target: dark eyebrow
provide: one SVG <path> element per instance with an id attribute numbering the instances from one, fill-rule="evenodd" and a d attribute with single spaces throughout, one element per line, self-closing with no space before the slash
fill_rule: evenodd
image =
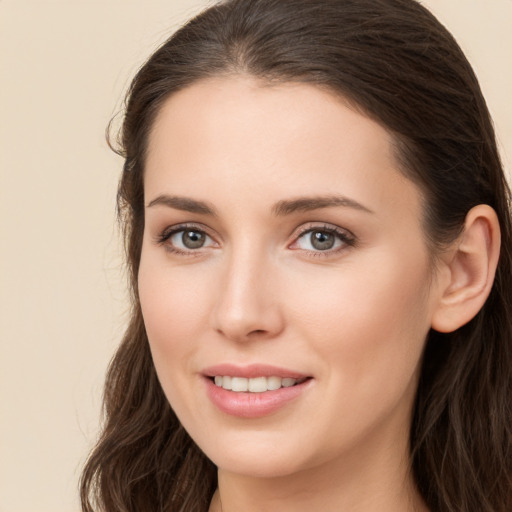
<path id="1" fill-rule="evenodd" d="M 283 200 L 276 203 L 272 208 L 273 214 L 277 216 L 284 216 L 296 212 L 305 212 L 318 209 L 340 206 L 352 208 L 373 214 L 374 212 L 364 206 L 356 201 L 342 196 L 316 196 L 314 197 L 305 197 L 289 200 Z M 147 206 L 148 208 L 158 205 L 163 205 L 172 208 L 193 213 L 216 216 L 215 208 L 205 202 L 184 197 L 165 195 L 159 196 L 151 201 Z"/>
<path id="2" fill-rule="evenodd" d="M 318 209 L 339 206 L 352 208 L 369 213 L 373 214 L 374 212 L 356 201 L 342 196 L 316 196 L 314 197 L 301 197 L 296 199 L 279 201 L 273 206 L 272 211 L 275 215 L 280 216 L 288 215 L 295 212 L 305 212 Z"/>
<path id="3" fill-rule="evenodd" d="M 184 197 L 165 195 L 165 194 L 159 196 L 151 201 L 146 207 L 149 208 L 158 205 L 163 205 L 172 208 L 193 213 L 216 216 L 215 209 L 207 203 L 205 202 Z"/>

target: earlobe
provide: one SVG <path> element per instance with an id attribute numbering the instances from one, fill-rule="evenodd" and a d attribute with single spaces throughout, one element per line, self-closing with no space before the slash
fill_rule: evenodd
<path id="1" fill-rule="evenodd" d="M 452 332 L 470 321 L 481 309 L 490 293 L 494 279 L 500 251 L 500 230 L 498 218 L 494 210 L 489 205 L 478 205 L 469 211 L 466 218 L 463 232 L 454 244 L 454 248 L 449 253 L 449 259 L 443 263 L 448 271 L 448 279 L 443 283 L 432 319 L 432 328 L 440 332 Z"/>

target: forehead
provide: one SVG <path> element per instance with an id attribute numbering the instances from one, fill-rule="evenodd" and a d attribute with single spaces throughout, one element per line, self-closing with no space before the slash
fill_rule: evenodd
<path id="1" fill-rule="evenodd" d="M 379 153 L 379 157 L 391 158 L 391 135 L 377 123 L 362 115 L 340 96 L 318 86 L 299 83 L 282 83 L 274 85 L 248 77 L 217 77 L 200 81 L 170 96 L 159 111 L 149 137 L 149 159 L 170 143 L 172 148 L 180 143 L 187 143 L 180 147 L 180 154 L 188 157 L 189 143 L 201 141 L 203 152 L 224 144 L 228 136 L 233 142 L 230 152 L 231 159 L 241 152 L 245 163 L 251 155 L 251 147 L 260 162 L 267 154 L 271 159 L 282 146 L 303 143 L 303 149 L 326 151 L 330 154 L 338 148 L 346 151 L 350 146 L 356 152 L 363 144 L 366 153 Z M 193 156 L 202 156 L 194 149 Z"/>
<path id="2" fill-rule="evenodd" d="M 224 77 L 200 81 L 172 95 L 163 105 L 155 121 L 149 139 L 145 184 L 147 197 L 160 193 L 211 195 L 219 191 L 219 183 L 226 198 L 244 197 L 245 190 L 250 186 L 252 193 L 250 199 L 266 202 L 304 194 L 319 195 L 336 192 L 372 203 L 372 209 L 394 202 L 416 209 L 420 191 L 399 171 L 394 154 L 392 136 L 382 126 L 358 112 L 337 95 L 313 85 L 292 83 L 268 85 L 246 77 Z"/>

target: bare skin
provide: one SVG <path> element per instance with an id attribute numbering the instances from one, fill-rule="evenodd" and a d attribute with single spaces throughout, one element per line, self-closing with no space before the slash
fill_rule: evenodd
<path id="1" fill-rule="evenodd" d="M 154 362 L 164 392 L 187 432 L 218 468 L 219 484 L 209 512 L 332 512 L 427 512 L 409 470 L 409 425 L 426 335 L 435 322 L 447 329 L 456 328 L 457 318 L 446 314 L 445 295 L 453 275 L 448 263 L 439 265 L 434 276 L 423 232 L 420 190 L 399 172 L 390 135 L 378 124 L 356 112 L 336 96 L 305 84 L 265 85 L 246 77 L 203 80 L 171 96 L 160 112 L 151 134 L 145 177 L 146 220 L 139 279 L 140 300 Z M 277 409 L 250 417 L 212 402 L 213 377 L 204 369 L 226 363 L 243 369 L 252 364 L 273 365 L 308 377 L 298 396 Z M 488 236 L 484 228 L 475 230 L 475 241 Z"/>

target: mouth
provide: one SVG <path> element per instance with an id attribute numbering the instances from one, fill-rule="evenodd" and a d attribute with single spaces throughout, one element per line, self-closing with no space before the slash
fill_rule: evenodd
<path id="1" fill-rule="evenodd" d="M 261 393 L 269 391 L 276 391 L 282 388 L 289 388 L 301 384 L 306 381 L 308 377 L 297 378 L 273 376 L 262 376 L 249 378 L 243 377 L 238 377 L 226 375 L 217 375 L 209 378 L 216 386 L 225 390 L 236 392 Z"/>
<path id="2" fill-rule="evenodd" d="M 258 418 L 273 414 L 282 409 L 290 410 L 291 404 L 296 402 L 313 387 L 314 377 L 292 370 L 264 364 L 241 365 L 221 364 L 203 370 L 202 374 L 206 387 L 206 394 L 214 405 L 222 412 L 228 415 L 247 419 Z"/>

